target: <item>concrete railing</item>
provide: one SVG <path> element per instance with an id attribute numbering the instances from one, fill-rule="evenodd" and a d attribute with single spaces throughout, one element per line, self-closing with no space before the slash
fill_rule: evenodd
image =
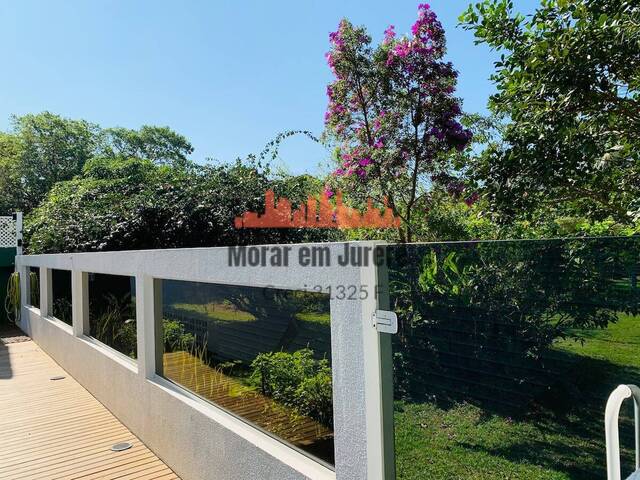
<path id="1" fill-rule="evenodd" d="M 288 245 L 290 259 L 301 259 L 317 248 L 331 260 L 326 264 L 312 266 L 292 260 L 288 266 L 233 266 L 229 264 L 230 248 L 209 248 L 18 256 L 15 261 L 22 280 L 22 328 L 57 362 L 100 401 L 185 480 L 208 479 L 393 479 L 393 439 L 389 335 L 378 332 L 373 321 L 375 310 L 385 306 L 384 278 L 379 278 L 384 270 L 376 267 L 371 260 L 361 265 L 339 265 L 338 260 L 347 244 Z M 334 293 L 330 299 L 331 357 L 333 388 L 335 471 L 207 401 L 157 374 L 162 352 L 157 340 L 161 319 L 159 301 L 162 279 L 306 291 L 317 286 Z M 89 336 L 88 273 L 134 276 L 136 286 L 137 360 L 130 359 Z M 52 269 L 70 270 L 72 281 L 72 327 L 52 317 Z M 28 267 L 40 268 L 40 309 L 28 305 Z M 363 293 L 355 297 L 336 294 L 344 285 Z M 375 244 L 358 242 L 347 246 L 371 250 Z"/>

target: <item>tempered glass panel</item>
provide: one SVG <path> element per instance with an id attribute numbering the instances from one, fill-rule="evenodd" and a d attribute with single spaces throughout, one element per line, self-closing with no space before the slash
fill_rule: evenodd
<path id="1" fill-rule="evenodd" d="M 29 267 L 27 271 L 29 275 L 28 284 L 28 293 L 29 291 L 28 300 L 30 305 L 36 308 L 40 308 L 40 267 Z"/>
<path id="2" fill-rule="evenodd" d="M 640 384 L 640 238 L 617 238 L 434 244 L 388 247 L 391 307 L 399 316 L 399 332 L 393 338 L 396 468 L 399 479 L 449 479 L 453 478 L 606 479 L 604 416 L 607 397 L 618 384 Z M 624 404 L 620 419 L 624 479 L 633 466 L 633 412 Z"/>
<path id="3" fill-rule="evenodd" d="M 71 283 L 71 271 L 52 269 L 52 316 L 72 326 L 72 306 Z"/>
<path id="4" fill-rule="evenodd" d="M 334 463 L 332 384 L 330 360 L 330 320 L 328 295 L 304 292 L 163 280 L 162 285 L 163 306 L 162 325 L 164 351 L 162 368 L 164 376 L 307 454 L 330 465 Z"/>
<path id="5" fill-rule="evenodd" d="M 132 358 L 137 358 L 136 316 L 135 299 L 135 281 L 134 277 L 115 275 L 89 273 L 89 308 L 90 336 L 124 354 Z"/>

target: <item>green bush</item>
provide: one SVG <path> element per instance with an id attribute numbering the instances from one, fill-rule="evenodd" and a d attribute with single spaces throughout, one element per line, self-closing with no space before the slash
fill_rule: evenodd
<path id="1" fill-rule="evenodd" d="M 119 297 L 112 294 L 105 294 L 102 299 L 102 304 L 90 306 L 90 331 L 92 336 L 101 342 L 132 358 L 137 358 L 137 341 L 136 330 L 135 307 L 129 294 Z M 93 311 L 100 312 L 94 316 Z"/>
<path id="2" fill-rule="evenodd" d="M 180 351 L 185 351 L 190 349 L 195 340 L 194 336 L 190 333 L 185 332 L 184 325 L 177 320 L 169 319 L 163 319 L 162 323 L 163 325 L 163 332 L 164 352 Z"/>
<path id="3" fill-rule="evenodd" d="M 319 367 L 319 371 L 313 376 L 303 380 L 296 390 L 295 395 L 299 410 L 304 414 L 308 416 L 316 419 L 321 423 L 332 426 L 333 422 L 332 399 L 332 382 L 331 371 L 326 361 L 321 361 L 325 363 Z"/>
<path id="4" fill-rule="evenodd" d="M 326 425 L 332 425 L 333 412 L 332 407 L 332 394 L 331 369 L 326 359 L 318 360 L 314 359 L 312 349 L 305 348 L 292 353 L 284 352 L 263 353 L 257 356 L 251 364 L 252 372 L 250 379 L 250 383 L 259 388 L 264 394 L 285 405 L 295 408 L 301 413 L 309 416 Z"/>

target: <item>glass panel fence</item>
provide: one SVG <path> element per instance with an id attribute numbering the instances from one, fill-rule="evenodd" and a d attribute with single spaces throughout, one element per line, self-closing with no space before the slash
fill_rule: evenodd
<path id="1" fill-rule="evenodd" d="M 391 307 L 399 315 L 399 332 L 393 336 L 395 446 L 398 479 L 506 478 L 539 479 L 606 479 L 604 416 L 607 397 L 618 384 L 640 384 L 640 237 L 618 238 L 430 244 L 388 247 L 388 255 Z M 619 420 L 624 479 L 633 466 L 633 407 L 625 404 Z"/>
<path id="2" fill-rule="evenodd" d="M 65 270 L 52 269 L 52 310 L 51 315 L 67 324 L 72 325 L 72 302 L 71 271 Z"/>
<path id="3" fill-rule="evenodd" d="M 330 320 L 328 295 L 307 292 L 232 286 L 180 281 L 162 280 L 162 339 L 163 349 L 162 375 L 167 378 L 329 466 L 334 463 Z"/>
<path id="4" fill-rule="evenodd" d="M 104 274 L 89 273 L 89 312 L 90 336 L 131 358 L 137 358 L 136 314 L 135 301 L 135 281 L 134 277 Z"/>
<path id="5" fill-rule="evenodd" d="M 28 267 L 27 271 L 29 276 L 27 284 L 28 290 L 27 300 L 28 300 L 30 306 L 40 309 L 40 267 Z"/>

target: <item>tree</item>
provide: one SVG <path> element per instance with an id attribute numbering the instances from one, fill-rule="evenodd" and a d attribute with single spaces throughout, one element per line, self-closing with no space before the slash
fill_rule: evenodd
<path id="1" fill-rule="evenodd" d="M 437 187 L 445 188 L 453 194 L 471 199 L 453 166 L 453 152 L 464 150 L 469 144 L 472 134 L 457 121 L 461 115 L 460 101 L 454 96 L 457 74 L 452 64 L 443 60 L 446 49 L 444 29 L 427 4 L 418 8 L 418 19 L 412 28 L 412 35 L 396 39 L 393 25 L 389 27 L 381 44 L 373 48 L 371 38 L 363 27 L 356 28 L 348 20 L 341 20 L 337 31 L 330 34 L 331 50 L 327 55 L 328 62 L 336 78 L 327 88 L 329 100 L 326 116 L 326 137 L 336 142 L 335 158 L 340 167 L 334 172 L 333 183 L 348 190 L 357 201 L 370 196 L 382 203 L 386 199 L 393 210 L 404 222 L 399 234 L 402 241 L 412 241 L 414 224 L 419 221 L 430 194 Z M 328 187 L 327 193 L 330 197 L 334 192 Z"/>
<path id="2" fill-rule="evenodd" d="M 638 286 L 638 267 L 640 260 L 640 237 L 619 237 L 615 238 L 559 239 L 535 241 L 463 242 L 388 246 L 387 252 L 391 305 L 399 317 L 399 333 L 394 338 L 396 357 L 396 388 L 409 397 L 424 399 L 426 395 L 449 396 L 457 401 L 474 399 L 487 403 L 519 406 L 541 393 L 566 372 L 566 362 L 552 346 L 557 339 L 585 339 L 594 333 L 590 329 L 605 328 L 625 315 L 640 315 L 640 290 Z"/>
<path id="3" fill-rule="evenodd" d="M 28 212 L 37 207 L 56 182 L 69 180 L 80 173 L 88 160 L 94 158 L 112 159 L 119 158 L 145 158 L 158 165 L 170 165 L 186 169 L 190 164 L 186 156 L 193 152 L 193 148 L 186 138 L 167 127 L 144 126 L 137 130 L 118 128 L 101 129 L 98 125 L 81 120 L 67 119 L 48 112 L 12 117 L 12 133 L 0 133 L 0 211 L 6 213 L 18 210 Z"/>
<path id="4" fill-rule="evenodd" d="M 188 169 L 156 164 L 144 158 L 93 158 L 85 165 L 82 174 L 71 180 L 57 183 L 39 207 L 25 218 L 25 243 L 29 253 L 95 251 L 281 243 L 326 240 L 331 232 L 315 231 L 309 232 L 299 229 L 256 229 L 238 230 L 234 228 L 234 218 L 249 210 L 260 210 L 264 204 L 264 191 L 274 189 L 277 195 L 302 200 L 307 180 L 294 178 L 272 178 L 251 163 L 241 163 L 201 166 L 193 165 Z"/>
<path id="5" fill-rule="evenodd" d="M 98 150 L 97 156 L 110 157 L 131 157 L 144 158 L 158 164 L 181 166 L 186 166 L 188 162 L 187 156 L 193 152 L 193 148 L 190 142 L 182 135 L 175 132 L 168 127 L 161 127 L 145 125 L 138 130 L 134 130 L 118 127 L 104 130 Z"/>
<path id="6" fill-rule="evenodd" d="M 70 120 L 48 112 L 35 115 L 12 116 L 13 132 L 18 139 L 20 147 L 16 152 L 17 158 L 16 169 L 20 179 L 22 191 L 21 198 L 22 204 L 16 206 L 28 211 L 36 207 L 54 184 L 59 181 L 67 180 L 80 173 L 84 164 L 92 155 L 95 144 L 95 136 L 98 127 L 83 120 Z"/>
<path id="7" fill-rule="evenodd" d="M 491 110 L 507 120 L 500 143 L 494 143 L 478 158 L 473 168 L 476 178 L 484 185 L 491 207 L 506 219 L 522 216 L 530 217 L 540 210 L 580 216 L 595 220 L 611 219 L 627 224 L 640 217 L 640 68 L 640 6 L 637 1 L 617 0 L 545 0 L 531 17 L 513 12 L 512 0 L 486 0 L 470 7 L 460 18 L 464 27 L 475 32 L 477 43 L 485 43 L 502 53 L 492 77 L 498 89 L 489 102 Z"/>
<path id="8" fill-rule="evenodd" d="M 22 192 L 19 169 L 19 160 L 22 148 L 18 137 L 10 134 L 0 133 L 0 215 L 7 215 L 18 209 L 22 202 Z"/>

